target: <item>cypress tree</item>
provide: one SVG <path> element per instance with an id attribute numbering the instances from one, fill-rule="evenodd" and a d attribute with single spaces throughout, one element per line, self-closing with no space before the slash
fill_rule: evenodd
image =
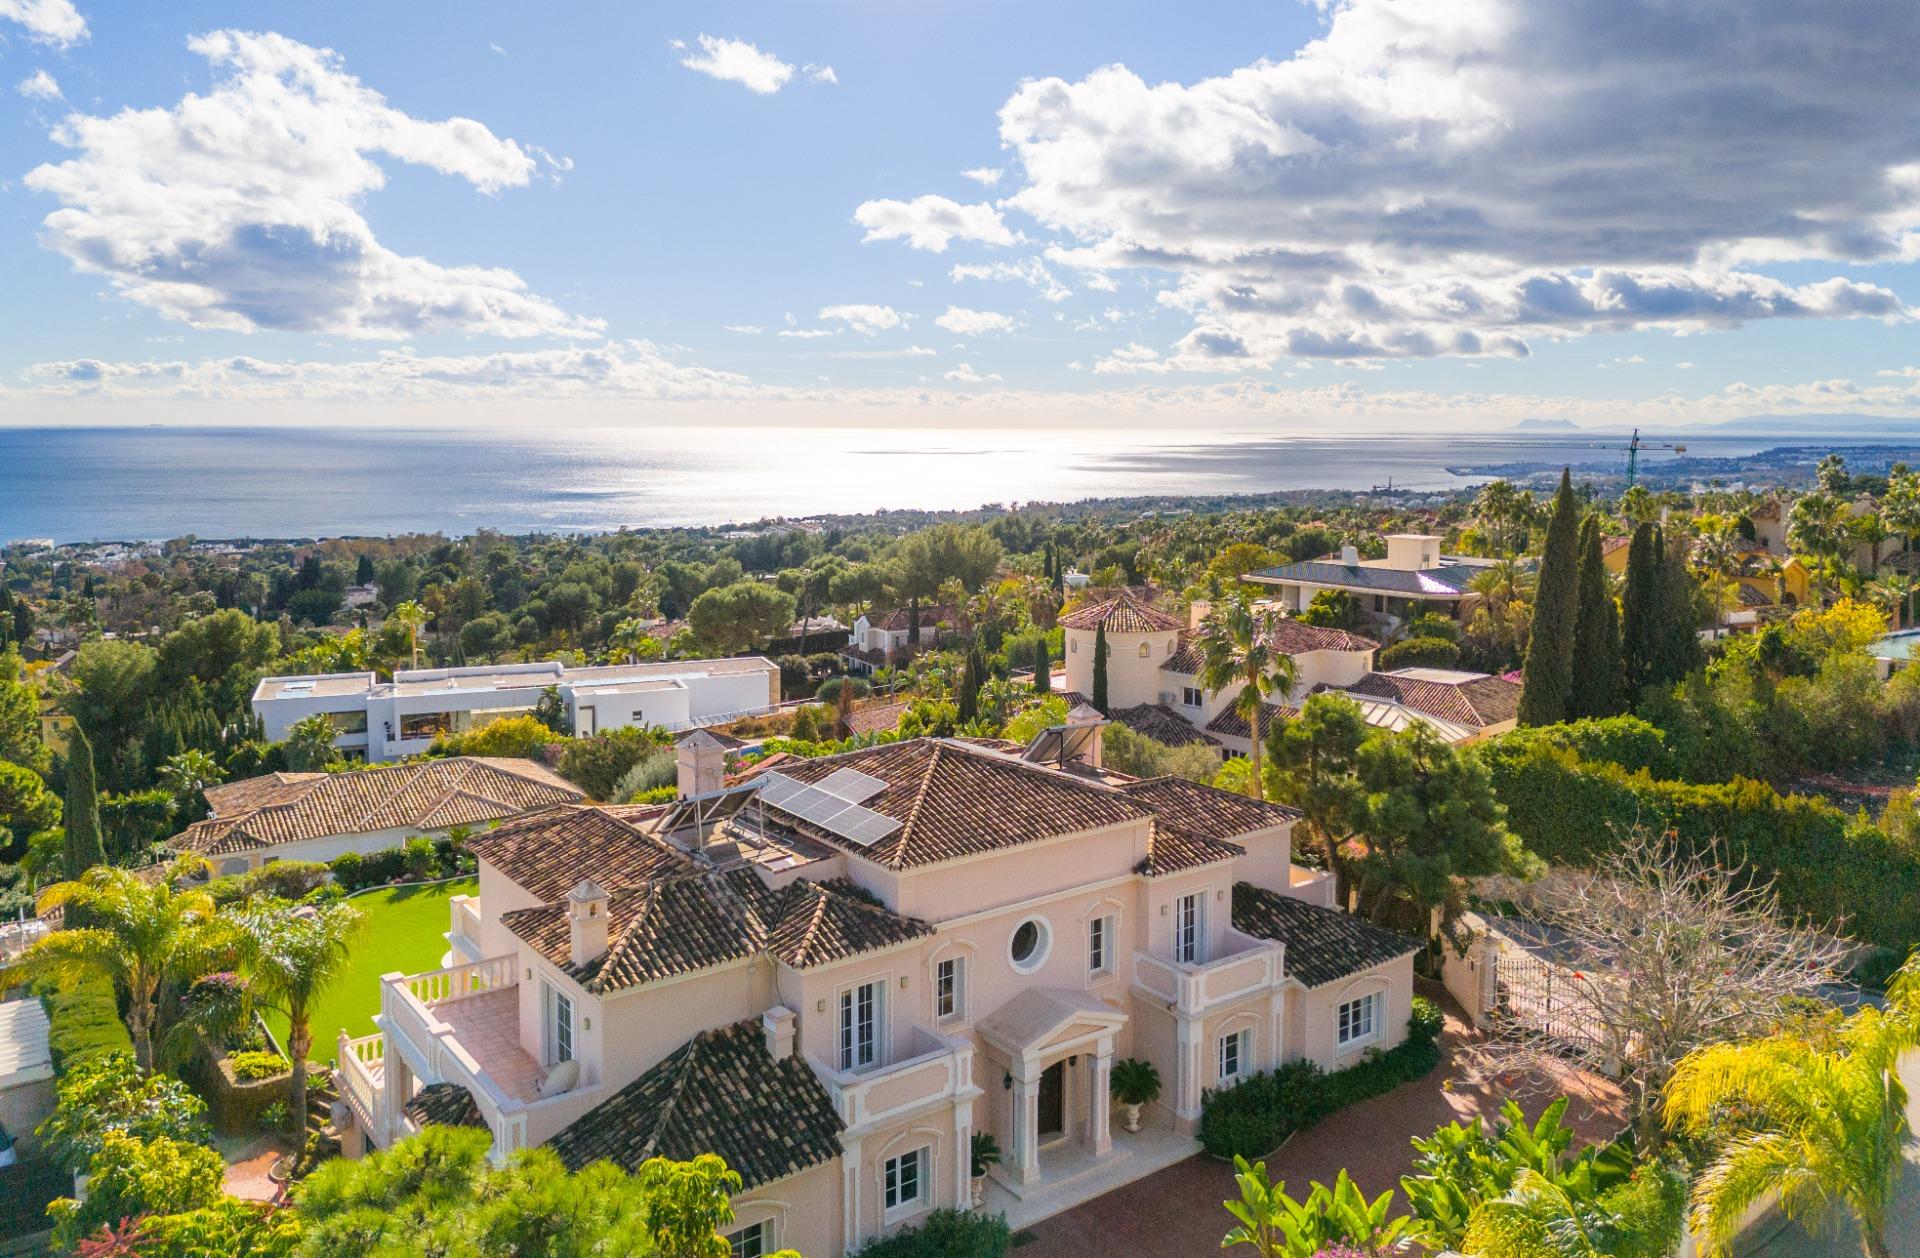
<path id="1" fill-rule="evenodd" d="M 77 725 L 73 728 L 66 766 L 64 806 L 65 830 L 64 871 L 68 880 L 77 878 L 92 866 L 107 863 L 100 830 L 99 800 L 92 749 L 84 731 Z"/>
<path id="2" fill-rule="evenodd" d="M 1589 514 L 1582 523 L 1580 533 L 1580 560 L 1571 689 L 1568 708 L 1569 718 L 1604 717 L 1617 713 L 1621 690 L 1618 610 L 1611 592 L 1603 556 L 1601 520 L 1597 514 Z"/>
<path id="3" fill-rule="evenodd" d="M 1688 558 L 1686 537 L 1678 534 L 1665 539 L 1656 579 L 1661 614 L 1657 626 L 1660 632 L 1654 681 L 1659 684 L 1670 685 L 1679 682 L 1704 663 L 1704 651 L 1699 641 L 1695 601 L 1696 579 Z"/>
<path id="4" fill-rule="evenodd" d="M 1660 548 L 1659 531 L 1655 525 L 1644 521 L 1636 528 L 1631 541 L 1622 604 L 1621 645 L 1621 673 L 1630 699 L 1651 681 L 1660 634 L 1659 582 Z"/>
<path id="5" fill-rule="evenodd" d="M 1573 682 L 1574 635 L 1578 604 L 1578 511 L 1568 470 L 1564 469 L 1547 533 L 1537 588 L 1524 675 L 1524 686 L 1518 714 L 1521 725 L 1547 725 L 1567 719 Z"/>
<path id="6" fill-rule="evenodd" d="M 359 556 L 357 565 L 355 583 L 362 586 L 375 583 L 376 575 L 374 565 L 370 555 L 364 553 Z"/>
<path id="7" fill-rule="evenodd" d="M 1036 693 L 1046 694 L 1051 692 L 1050 647 L 1044 635 L 1037 638 L 1034 650 L 1034 681 L 1033 686 Z"/>
<path id="8" fill-rule="evenodd" d="M 1091 705 L 1104 716 L 1108 714 L 1108 649 L 1104 624 L 1097 629 L 1094 647 Z"/>
<path id="9" fill-rule="evenodd" d="M 984 662 L 977 646 L 970 649 L 964 657 L 956 702 L 958 723 L 964 724 L 974 720 L 979 716 L 978 696 L 984 673 Z"/>

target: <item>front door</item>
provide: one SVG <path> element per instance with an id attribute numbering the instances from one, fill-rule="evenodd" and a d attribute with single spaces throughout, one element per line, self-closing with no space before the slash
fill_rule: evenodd
<path id="1" fill-rule="evenodd" d="M 1057 1062 L 1043 1071 L 1039 1085 L 1037 1108 L 1038 1112 L 1038 1135 L 1042 1142 L 1064 1134 L 1064 1101 L 1064 1062 Z"/>

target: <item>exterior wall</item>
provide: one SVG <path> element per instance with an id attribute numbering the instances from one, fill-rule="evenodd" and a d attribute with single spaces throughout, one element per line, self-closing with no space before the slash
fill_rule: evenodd
<path id="1" fill-rule="evenodd" d="M 1330 1072 L 1357 1064 L 1369 1048 L 1390 1049 L 1404 1040 L 1413 996 L 1413 967 L 1411 954 L 1349 978 L 1314 989 L 1293 988 L 1288 995 L 1286 1059 L 1309 1058 Z M 1340 1051 L 1336 1046 L 1338 1007 L 1343 1003 L 1375 991 L 1385 991 L 1384 1022 L 1375 1040 Z"/>
<path id="2" fill-rule="evenodd" d="M 1247 854 L 1233 866 L 1234 878 L 1262 887 L 1288 893 L 1292 883 L 1291 837 L 1294 822 L 1287 822 L 1237 838 L 1233 841 L 1244 848 Z"/>
<path id="3" fill-rule="evenodd" d="M 700 973 L 674 982 L 616 994 L 604 1000 L 579 992 L 576 1014 L 583 1025 L 576 1029 L 576 1054 L 589 1078 L 620 1086 L 644 1072 L 700 1032 L 729 1025 L 757 1015 L 775 1003 L 771 962 L 758 959 Z M 529 1015 L 534 1021 L 532 1038 L 523 1038 L 523 1047 L 538 1058 L 539 992 L 522 995 L 523 1037 Z"/>
<path id="4" fill-rule="evenodd" d="M 1242 1076 L 1269 1069 L 1283 1060 L 1285 1017 L 1285 1001 L 1281 1003 L 1277 1017 L 1275 1003 L 1267 993 L 1260 993 L 1207 1016 L 1204 1020 L 1201 1039 L 1202 1057 L 1202 1087 L 1215 1090 L 1223 1084 L 1219 1072 L 1219 1041 L 1227 1034 L 1243 1030 L 1252 1032 L 1252 1045 L 1242 1070 Z"/>
<path id="5" fill-rule="evenodd" d="M 1006 904 L 1084 888 L 1095 883 L 1127 877 L 1148 852 L 1149 832 L 1144 820 L 992 854 L 952 864 L 895 874 L 864 861 L 848 861 L 850 874 L 899 913 L 938 923 L 984 911 Z"/>
<path id="6" fill-rule="evenodd" d="M 857 1235 L 861 1244 L 873 1238 L 925 1222 L 926 1215 L 935 1209 L 954 1209 L 963 1204 L 957 1189 L 957 1151 L 951 1108 L 945 1105 L 930 1112 L 869 1133 L 859 1141 L 858 1165 L 852 1169 L 853 1193 L 857 1198 L 850 1215 L 857 1220 Z M 931 1189 L 916 1206 L 894 1212 L 884 1210 L 883 1177 L 885 1161 L 922 1147 L 930 1149 L 927 1171 Z"/>
<path id="7" fill-rule="evenodd" d="M 839 1158 L 796 1174 L 753 1189 L 732 1198 L 736 1218 L 726 1231 L 733 1232 L 763 1221 L 771 1226 L 765 1251 L 770 1254 L 781 1249 L 793 1249 L 804 1255 L 837 1255 L 846 1249 L 840 1224 L 840 1199 L 843 1171 Z"/>
<path id="8" fill-rule="evenodd" d="M 227 865 L 236 860 L 244 860 L 246 869 L 252 870 L 276 861 L 304 861 L 327 862 L 348 852 L 367 854 L 401 846 L 408 839 L 423 835 L 430 837 L 445 834 L 444 830 L 431 831 L 408 828 L 391 828 L 374 832 L 316 837 L 213 858 L 218 873 L 234 872 Z"/>
<path id="9" fill-rule="evenodd" d="M 16 1137 L 19 1143 L 17 1151 L 23 1155 L 30 1155 L 39 1148 L 39 1142 L 34 1133 L 35 1128 L 53 1112 L 57 1101 L 57 1085 L 50 1067 L 43 1067 L 45 1077 L 25 1079 L 0 1091 L 0 1126 Z"/>
<path id="10" fill-rule="evenodd" d="M 1173 630 L 1141 634 L 1108 633 L 1108 693 L 1110 706 L 1123 707 L 1157 703 L 1163 691 L 1173 688 L 1170 675 L 1162 674 L 1159 668 L 1177 651 L 1179 634 Z M 1093 689 L 1095 630 L 1063 629 L 1066 688 L 1090 696 Z"/>
<path id="11" fill-rule="evenodd" d="M 574 691 L 570 693 L 570 712 L 577 733 L 596 732 L 636 725 L 681 726 L 694 719 L 691 689 L 684 684 L 664 684 L 639 690 Z M 731 711 L 766 705 L 763 698 L 749 698 L 735 705 L 716 707 L 714 711 Z M 703 688 L 703 700 L 721 699 L 721 687 Z M 752 696 L 760 688 L 756 685 L 745 689 L 734 687 L 743 694 Z M 759 678 L 747 678 L 756 683 Z"/>
<path id="12" fill-rule="evenodd" d="M 538 907 L 541 901 L 483 859 L 478 862 L 478 871 L 481 923 L 479 943 L 484 957 L 494 957 L 517 952 L 522 946 L 517 939 L 499 920 L 502 914 L 518 909 Z"/>

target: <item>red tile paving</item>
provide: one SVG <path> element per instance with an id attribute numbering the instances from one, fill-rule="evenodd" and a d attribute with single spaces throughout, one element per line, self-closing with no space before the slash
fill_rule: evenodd
<path id="1" fill-rule="evenodd" d="M 1272 1179 L 1286 1182 L 1295 1197 L 1303 1196 L 1313 1180 L 1331 1183 L 1343 1167 L 1370 1196 L 1397 1186 L 1400 1176 L 1412 1170 L 1411 1138 L 1453 1121 L 1477 1115 L 1495 1116 L 1507 1094 L 1454 1006 L 1448 1003 L 1441 1064 L 1433 1074 L 1343 1111 L 1294 1136 L 1265 1161 Z M 1199 1155 L 1026 1229 L 1034 1238 L 1014 1251 L 1018 1258 L 1078 1258 L 1103 1253 L 1135 1258 L 1188 1258 L 1219 1252 L 1220 1238 L 1234 1223 L 1220 1203 L 1234 1194 L 1232 1165 Z M 1621 1093 L 1605 1080 L 1575 1075 L 1563 1086 L 1574 1096 L 1566 1118 L 1584 1141 L 1610 1139 L 1625 1125 Z M 1538 1115 L 1549 1094 L 1515 1096 L 1530 1115 Z"/>

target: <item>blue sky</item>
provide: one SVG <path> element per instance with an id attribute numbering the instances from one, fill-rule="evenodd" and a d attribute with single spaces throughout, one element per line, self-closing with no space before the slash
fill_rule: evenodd
<path id="1" fill-rule="evenodd" d="M 1864 2 L 1835 9 L 1782 0 L 1342 0 L 1338 3 L 633 5 L 108 3 L 0 0 L 0 423 L 222 422 L 831 422 L 1089 425 L 1116 422 L 1235 428 L 1498 426 L 1530 415 L 1675 424 L 1762 412 L 1920 414 L 1915 259 L 1920 257 L 1920 5 Z"/>

